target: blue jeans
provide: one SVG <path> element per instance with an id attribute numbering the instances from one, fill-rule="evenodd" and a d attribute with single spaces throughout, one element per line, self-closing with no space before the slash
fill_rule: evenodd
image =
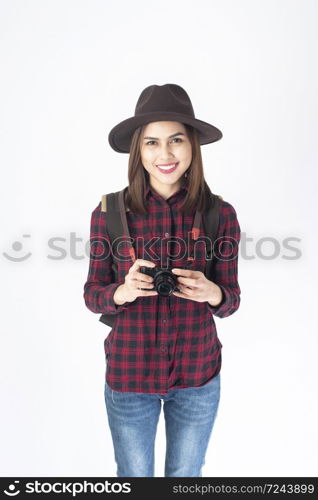
<path id="1" fill-rule="evenodd" d="M 109 425 L 111 432 L 117 466 L 117 477 L 154 477 L 154 455 L 156 431 L 160 413 L 162 399 L 165 422 L 166 442 L 165 469 L 165 477 L 202 477 L 201 469 L 205 462 L 205 456 L 218 408 L 220 396 L 220 373 L 203 386 L 169 390 L 167 395 L 151 393 L 119 392 L 112 390 L 105 381 L 105 401 Z"/>

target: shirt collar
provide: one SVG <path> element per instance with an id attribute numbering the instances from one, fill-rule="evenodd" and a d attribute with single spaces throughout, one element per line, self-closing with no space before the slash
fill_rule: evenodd
<path id="1" fill-rule="evenodd" d="M 185 185 L 172 195 L 166 200 L 164 201 L 174 201 L 185 196 L 188 191 L 188 187 Z M 150 196 L 158 200 L 162 201 L 163 197 L 156 192 L 151 186 L 148 181 L 145 193 L 146 200 Z"/>

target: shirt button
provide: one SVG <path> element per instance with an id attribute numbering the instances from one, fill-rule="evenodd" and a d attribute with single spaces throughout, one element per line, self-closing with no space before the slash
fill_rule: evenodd
<path id="1" fill-rule="evenodd" d="M 160 348 L 161 352 L 166 353 L 167 351 L 167 347 L 163 344 L 161 344 Z"/>
<path id="2" fill-rule="evenodd" d="M 167 232 L 165 234 L 166 239 L 167 238 L 168 238 L 170 234 Z"/>
<path id="3" fill-rule="evenodd" d="M 166 323 L 166 319 L 164 319 L 163 322 Z"/>

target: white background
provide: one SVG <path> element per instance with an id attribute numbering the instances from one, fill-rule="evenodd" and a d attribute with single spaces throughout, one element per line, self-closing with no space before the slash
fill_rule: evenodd
<path id="1" fill-rule="evenodd" d="M 91 211 L 99 204 L 101 194 L 118 190 L 127 185 L 128 155 L 116 153 L 109 146 L 106 135 L 115 124 L 133 115 L 140 92 L 150 84 L 178 83 L 189 93 L 197 117 L 222 129 L 223 140 L 202 147 L 205 175 L 210 188 L 236 208 L 243 236 L 252 239 L 240 248 L 239 279 L 242 292 L 240 309 L 231 317 L 215 320 L 223 347 L 222 392 L 220 405 L 203 470 L 203 476 L 317 476 L 317 245 L 317 36 L 317 1 L 259 0 L 157 2 L 141 1 L 2 0 L 0 18 L 1 60 L 1 251 L 0 255 L 1 289 L 1 476 L 116 476 L 116 468 L 104 401 L 104 340 L 109 330 L 84 305 L 83 288 L 88 273 L 88 243 Z M 164 419 L 161 412 L 156 443 L 156 476 L 163 476 L 165 444 Z M 57 244 L 65 253 L 49 248 L 49 238 L 63 238 Z M 298 248 L 299 257 L 283 243 L 286 238 L 298 238 L 289 245 Z"/>

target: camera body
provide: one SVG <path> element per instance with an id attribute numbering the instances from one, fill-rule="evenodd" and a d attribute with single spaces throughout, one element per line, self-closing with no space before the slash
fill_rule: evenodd
<path id="1" fill-rule="evenodd" d="M 162 268 L 158 266 L 152 268 L 145 266 L 140 266 L 140 272 L 154 278 L 154 289 L 159 295 L 164 296 L 169 296 L 175 291 L 180 291 L 177 286 L 178 282 L 177 281 L 177 276 L 170 270 L 173 268 Z"/>

